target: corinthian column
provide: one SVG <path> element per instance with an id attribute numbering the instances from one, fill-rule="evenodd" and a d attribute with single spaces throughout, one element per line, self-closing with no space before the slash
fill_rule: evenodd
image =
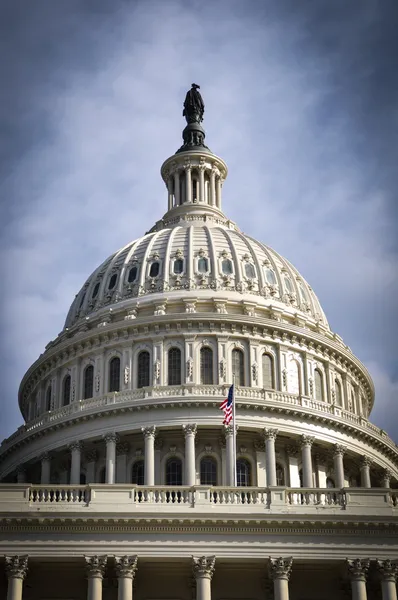
<path id="1" fill-rule="evenodd" d="M 28 561 L 28 555 L 22 556 L 14 555 L 16 556 L 5 556 L 5 567 L 8 580 L 8 585 L 7 600 L 22 600 L 22 596 L 23 582 L 26 576 Z"/>
<path id="2" fill-rule="evenodd" d="M 335 444 L 334 449 L 333 456 L 334 462 L 335 480 L 335 484 L 336 488 L 344 488 L 344 469 L 343 458 L 346 448 L 339 444 Z"/>
<path id="3" fill-rule="evenodd" d="M 80 485 L 81 456 L 81 452 L 83 447 L 82 443 L 77 441 L 78 442 L 72 442 L 69 446 L 71 453 L 71 461 L 70 484 L 72 485 Z"/>
<path id="4" fill-rule="evenodd" d="M 313 487 L 313 476 L 312 463 L 311 448 L 315 438 L 314 436 L 302 435 L 301 439 L 302 459 L 303 488 L 308 488 Z"/>
<path id="5" fill-rule="evenodd" d="M 190 424 L 182 426 L 185 436 L 185 485 L 191 486 L 195 485 L 196 481 L 195 452 L 195 438 L 197 430 L 197 424 Z"/>
<path id="6" fill-rule="evenodd" d="M 346 561 L 348 570 L 349 578 L 351 582 L 352 600 L 367 600 L 366 583 L 366 578 L 369 567 L 369 559 L 355 559 L 351 560 L 347 559 Z"/>
<path id="7" fill-rule="evenodd" d="M 112 432 L 102 436 L 106 444 L 106 470 L 105 483 L 110 484 L 115 484 L 116 456 L 116 444 L 118 440 L 118 437 L 116 433 Z"/>
<path id="8" fill-rule="evenodd" d="M 370 488 L 371 486 L 370 473 L 370 466 L 372 462 L 370 458 L 366 456 L 362 456 L 360 471 L 361 475 L 361 486 L 365 488 Z"/>
<path id="9" fill-rule="evenodd" d="M 211 580 L 214 572 L 215 560 L 215 556 L 206 557 L 206 555 L 198 558 L 192 557 L 192 562 L 193 572 L 196 583 L 196 600 L 211 600 Z"/>
<path id="10" fill-rule="evenodd" d="M 137 555 L 133 556 L 129 556 L 115 557 L 115 565 L 118 582 L 118 600 L 132 600 L 133 596 L 133 581 L 137 568 Z"/>
<path id="11" fill-rule="evenodd" d="M 144 484 L 150 486 L 155 485 L 155 475 L 154 444 L 156 429 L 154 425 L 149 427 L 142 427 L 142 433 L 144 434 L 145 442 L 145 449 L 144 472 Z"/>
<path id="12" fill-rule="evenodd" d="M 91 557 L 85 556 L 88 585 L 87 592 L 87 600 L 102 600 L 102 581 L 107 562 L 107 555 L 103 556 L 93 556 Z"/>
<path id="13" fill-rule="evenodd" d="M 225 430 L 226 448 L 226 461 L 227 465 L 226 474 L 227 486 L 235 486 L 235 472 L 236 464 L 234 467 L 235 457 L 234 440 L 233 429 L 233 425 L 228 425 L 223 429 Z"/>
<path id="14" fill-rule="evenodd" d="M 288 584 L 292 568 L 292 564 L 293 560 L 292 557 L 284 558 L 283 557 L 275 558 L 270 557 L 269 562 L 270 572 L 270 576 L 274 583 L 274 600 L 289 600 L 289 586 Z"/>
<path id="15" fill-rule="evenodd" d="M 392 473 L 390 470 L 386 469 L 384 469 L 382 475 L 381 484 L 383 488 L 390 488 L 390 484 L 392 475 Z"/>
<path id="16" fill-rule="evenodd" d="M 396 583 L 398 571 L 398 565 L 388 559 L 384 561 L 377 560 L 377 567 L 380 574 L 381 579 L 382 593 L 382 600 L 397 600 L 397 596 Z"/>
<path id="17" fill-rule="evenodd" d="M 277 485 L 276 472 L 275 445 L 275 440 L 278 433 L 278 429 L 269 429 L 265 428 L 264 430 L 266 449 L 266 464 L 267 486 L 270 487 Z"/>
<path id="18" fill-rule="evenodd" d="M 40 482 L 42 485 L 46 485 L 50 483 L 50 479 L 51 461 L 49 453 L 45 453 L 40 456 L 41 466 L 41 477 Z"/>

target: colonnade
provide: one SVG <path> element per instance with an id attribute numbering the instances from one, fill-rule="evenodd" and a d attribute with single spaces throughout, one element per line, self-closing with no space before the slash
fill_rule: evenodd
<path id="1" fill-rule="evenodd" d="M 274 600 L 289 600 L 289 581 L 293 566 L 293 557 L 270 557 L 268 563 L 269 578 L 273 581 Z M 117 580 L 118 600 L 133 600 L 133 581 L 137 571 L 138 559 L 137 555 L 114 556 L 114 563 Z M 215 568 L 216 556 L 192 557 L 192 568 L 196 586 L 196 600 L 211 600 L 211 582 Z M 5 557 L 8 582 L 7 600 L 22 600 L 23 582 L 28 572 L 28 556 L 9 556 Z M 87 581 L 87 600 L 102 600 L 102 584 L 108 560 L 106 555 L 96 556 L 85 556 Z M 370 562 L 368 559 L 346 559 L 347 576 L 351 584 L 351 600 L 367 600 L 367 591 L 366 584 Z M 397 600 L 396 584 L 398 572 L 398 564 L 388 559 L 376 561 L 376 567 L 378 572 L 383 600 Z"/>
<path id="2" fill-rule="evenodd" d="M 118 462 L 123 460 L 126 465 L 128 448 L 125 444 L 120 444 L 119 435 L 115 432 L 105 433 L 103 440 L 106 448 L 105 459 L 105 483 L 112 484 L 116 482 L 116 453 Z M 305 434 L 298 438 L 296 446 L 287 446 L 287 453 L 297 453 L 301 447 L 302 487 L 307 488 L 314 487 L 314 463 L 318 457 L 312 455 L 312 447 L 316 437 Z M 270 487 L 277 485 L 276 457 L 275 444 L 279 433 L 278 429 L 266 428 L 263 431 L 263 449 L 265 453 L 265 486 Z M 191 486 L 196 484 L 196 460 L 195 439 L 198 429 L 194 423 L 181 426 L 185 439 L 185 469 L 184 484 Z M 150 486 L 161 483 L 155 480 L 155 442 L 158 431 L 155 426 L 141 428 L 144 440 L 144 484 Z M 224 426 L 225 442 L 225 485 L 234 486 L 234 445 L 233 426 Z M 74 485 L 80 485 L 80 479 L 83 445 L 82 441 L 75 441 L 69 444 L 70 458 L 70 467 L 69 484 Z M 331 447 L 333 456 L 334 470 L 334 487 L 340 489 L 345 486 L 344 456 L 346 452 L 346 447 L 340 444 L 335 444 Z M 360 461 L 360 467 L 361 487 L 371 488 L 370 468 L 372 461 L 366 456 L 361 456 Z M 40 456 L 41 466 L 41 472 L 40 483 L 45 485 L 50 483 L 51 471 L 51 455 L 47 452 Z M 96 452 L 89 452 L 85 457 L 85 465 L 88 482 L 95 482 Z M 390 487 L 391 471 L 384 470 L 381 485 L 386 488 Z M 17 473 L 17 482 L 26 483 L 26 476 L 24 471 L 21 467 Z M 66 484 L 67 480 L 59 483 Z"/>

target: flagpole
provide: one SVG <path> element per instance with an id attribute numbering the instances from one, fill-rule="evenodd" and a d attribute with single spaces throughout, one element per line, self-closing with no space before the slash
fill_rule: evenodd
<path id="1" fill-rule="evenodd" d="M 237 487 L 237 478 L 236 457 L 237 459 L 236 450 L 236 420 L 235 397 L 235 373 L 233 376 L 233 399 L 232 397 L 233 403 L 232 401 L 233 409 L 233 463 L 234 483 L 234 487 Z"/>

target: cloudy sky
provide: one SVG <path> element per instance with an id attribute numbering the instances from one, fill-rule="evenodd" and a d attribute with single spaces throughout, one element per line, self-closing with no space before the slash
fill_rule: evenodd
<path id="1" fill-rule="evenodd" d="M 398 176 L 398 3 L 394 0 L 260 0 L 136 0 L 2 0 L 0 7 L 0 143 L 1 357 L 2 372 L 0 438 L 8 436 L 22 422 L 17 406 L 17 390 L 22 374 L 62 329 L 67 309 L 89 273 L 112 252 L 144 233 L 166 211 L 167 195 L 159 174 L 160 164 L 180 146 L 183 123 L 181 112 L 185 92 L 193 81 L 200 84 L 206 106 L 205 123 L 208 146 L 225 160 L 230 168 L 223 195 L 225 212 L 249 234 L 270 245 L 295 264 L 317 293 L 334 331 L 338 332 L 371 372 L 376 386 L 376 405 L 371 419 L 398 440 L 398 365 L 396 339 L 398 331 L 397 204 Z"/>

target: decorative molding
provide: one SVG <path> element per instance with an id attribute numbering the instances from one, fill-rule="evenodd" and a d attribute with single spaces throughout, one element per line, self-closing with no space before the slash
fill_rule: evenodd
<path id="1" fill-rule="evenodd" d="M 215 566 L 215 562 L 216 556 L 208 556 L 210 557 L 203 556 L 198 558 L 192 557 L 192 564 L 193 572 L 195 579 L 201 578 L 212 579 L 214 571 Z"/>

